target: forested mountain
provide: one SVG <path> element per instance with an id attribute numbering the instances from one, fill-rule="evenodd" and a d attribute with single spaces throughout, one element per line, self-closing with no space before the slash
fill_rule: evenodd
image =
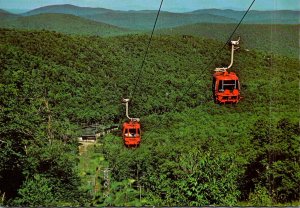
<path id="1" fill-rule="evenodd" d="M 112 12 L 97 14 L 90 15 L 86 15 L 85 17 L 92 20 L 99 21 L 118 26 L 122 26 L 130 29 L 141 30 L 148 30 L 152 29 L 154 20 L 155 20 L 158 11 L 127 11 L 129 12 L 120 11 L 118 12 Z M 179 13 L 165 12 L 161 12 L 157 24 L 157 28 L 167 28 L 179 26 L 189 24 L 205 22 L 214 23 L 231 23 L 235 22 L 235 19 L 225 17 L 217 15 L 207 14 L 195 14 Z"/>
<path id="2" fill-rule="evenodd" d="M 285 10 L 263 11 L 251 10 L 247 15 L 244 21 L 245 23 L 260 24 L 258 23 L 269 24 L 299 24 L 300 11 Z M 241 19 L 245 12 L 245 11 L 226 10 L 214 9 L 205 9 L 201 10 L 197 10 L 190 13 L 197 14 L 208 14 L 217 15 L 237 20 Z"/>
<path id="3" fill-rule="evenodd" d="M 283 55 L 293 57 L 299 57 L 299 35 L 300 25 L 268 25 L 260 24 L 258 25 L 242 24 L 236 32 L 236 36 L 241 36 L 245 47 L 249 49 L 258 49 Z M 236 26 L 236 24 L 212 24 L 205 23 L 199 24 L 188 25 L 172 28 L 158 30 L 157 33 L 161 34 L 176 35 L 186 35 L 197 36 L 215 39 L 225 42 L 229 36 Z"/>
<path id="4" fill-rule="evenodd" d="M 1 17 L 3 14 L 3 16 L 6 15 L 13 15 L 13 14 L 5 10 L 1 9 L 0 10 Z"/>
<path id="5" fill-rule="evenodd" d="M 212 100 L 211 83 L 213 68 L 227 65 L 230 58 L 230 48 L 220 51 L 223 42 L 199 37 L 158 35 L 154 37 L 143 70 L 139 68 L 150 36 L 145 35 L 129 35 L 117 37 L 94 37 L 70 36 L 48 31 L 25 31 L 0 29 L 0 148 L 0 182 L 1 204 L 19 206 L 187 206 L 203 206 L 214 205 L 227 206 L 248 205 L 252 206 L 281 205 L 298 205 L 300 181 L 298 107 L 299 102 L 298 77 L 299 60 L 255 50 L 245 50 L 244 42 L 236 53 L 233 69 L 240 78 L 243 99 L 236 105 L 216 105 Z M 93 172 L 82 172 L 78 165 L 78 144 L 76 139 L 81 123 L 120 124 L 125 120 L 124 106 L 120 104 L 121 98 L 128 97 L 135 88 L 136 78 L 138 82 L 130 104 L 130 115 L 141 118 L 143 134 L 141 146 L 136 149 L 125 148 L 119 134 L 102 137 L 96 153 L 103 155 L 93 171 L 99 173 L 106 164 L 109 168 L 110 183 L 107 198 L 103 194 L 107 189 L 104 185 L 106 179 L 100 174 L 93 179 L 97 187 L 91 191 L 83 183 Z M 216 53 L 218 58 L 211 61 Z"/>
<path id="6" fill-rule="evenodd" d="M 4 10 L 0 9 L 0 12 L 1 16 L 7 15 L 11 14 L 10 13 Z"/>
<path id="7" fill-rule="evenodd" d="M 153 10 L 131 11 L 121 11 L 102 8 L 79 7 L 72 5 L 66 4 L 64 5 L 52 5 L 38 8 L 23 14 L 24 16 L 28 16 L 40 14 L 55 13 L 70 14 L 113 25 L 120 27 L 125 27 L 129 29 L 140 30 L 148 30 L 152 28 L 157 12 Z M 162 11 L 157 26 L 159 28 L 167 28 L 198 23 L 237 23 L 245 13 L 244 11 L 225 10 L 215 9 L 205 9 L 201 10 L 197 10 L 192 12 L 178 13 Z M 244 23 L 255 24 L 299 24 L 300 12 L 298 11 L 283 10 L 267 11 L 254 11 L 249 12 L 244 20 Z"/>
<path id="8" fill-rule="evenodd" d="M 67 14 L 52 14 L 48 13 L 46 14 L 41 14 L 23 17 L 13 18 L 9 18 L 0 20 L 0 27 L 9 28 L 15 28 L 29 30 L 50 30 L 64 33 L 69 34 L 94 35 L 106 36 L 121 35 L 119 34 L 129 33 L 129 29 L 125 29 L 103 23 L 97 22 L 76 16 Z"/>
<path id="9" fill-rule="evenodd" d="M 110 12 L 114 11 L 112 10 L 111 10 L 103 8 L 98 8 L 84 7 L 80 7 L 68 4 L 64 4 L 62 5 L 51 5 L 35 9 L 27 12 L 22 15 L 27 16 L 28 16 L 40 14 L 51 13 L 55 13 L 70 14 L 78 16 L 82 16 L 96 14 Z"/>
<path id="10" fill-rule="evenodd" d="M 3 20 L 4 19 L 17 17 L 18 15 L 13 14 L 7 11 L 0 9 L 0 18 Z"/>
<path id="11" fill-rule="evenodd" d="M 111 36 L 138 33 L 149 33 L 148 29 L 152 28 L 156 13 L 150 10 L 140 11 L 116 11 L 99 8 L 84 8 L 71 5 L 55 5 L 37 9 L 25 14 L 30 16 L 23 16 L 13 15 L 4 11 L 0 12 L 4 16 L 0 20 L 0 27 L 5 28 L 12 28 L 30 30 L 50 30 L 68 34 L 107 36 Z M 190 35 L 216 39 L 221 41 L 225 41 L 236 26 L 238 20 L 245 13 L 241 11 L 209 9 L 207 10 L 199 10 L 188 13 L 178 13 L 162 12 L 158 21 L 157 26 L 159 34 L 178 35 Z M 283 24 L 244 24 L 238 29 L 237 34 L 243 37 L 242 40 L 248 49 L 258 49 L 297 58 L 299 54 L 298 39 L 299 24 L 291 25 Z M 267 11 L 263 12 L 259 11 L 250 11 L 250 15 L 244 21 L 249 21 L 254 18 L 265 19 L 272 16 L 272 18 L 279 17 L 284 21 L 285 20 L 299 17 L 299 11 Z M 133 29 L 145 29 L 144 31 L 132 30 Z M 202 23 L 204 22 L 216 22 L 214 23 Z M 118 25 L 122 27 L 112 26 Z M 109 24 L 103 23 L 108 22 Z"/>
<path id="12" fill-rule="evenodd" d="M 121 11 L 98 8 L 80 7 L 72 5 L 53 5 L 35 9 L 24 14 L 25 15 L 29 15 L 47 13 L 58 13 L 71 14 L 114 25 L 121 27 L 125 27 L 133 29 L 151 29 L 153 25 L 153 22 L 156 16 L 157 11 L 152 10 L 138 11 Z M 175 13 L 162 11 L 159 20 L 158 27 L 172 27 L 189 24 L 205 22 L 210 23 L 229 23 L 238 22 L 244 14 L 244 11 L 225 10 L 217 9 L 205 9 L 201 10 L 196 10 L 192 12 L 179 13 Z M 254 11 L 249 12 L 244 22 L 254 24 L 299 24 L 300 11 L 283 10 L 267 11 Z"/>

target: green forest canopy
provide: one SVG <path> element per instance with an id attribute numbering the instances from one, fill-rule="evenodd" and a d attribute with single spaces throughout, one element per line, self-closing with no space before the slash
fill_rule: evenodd
<path id="1" fill-rule="evenodd" d="M 131 104 L 130 114 L 141 118 L 143 130 L 143 140 L 140 148 L 134 150 L 123 147 L 121 136 L 111 135 L 104 138 L 102 151 L 105 160 L 111 169 L 111 195 L 104 199 L 101 194 L 95 198 L 82 186 L 78 168 L 78 144 L 76 140 L 81 123 L 120 123 L 125 120 L 124 107 L 120 103 L 120 98 L 129 97 L 134 85 L 148 39 L 148 35 L 131 35 L 105 38 L 97 37 L 71 36 L 45 31 L 25 31 L 0 29 L 0 66 L 1 70 L 0 83 L 0 144 L 3 149 L 0 154 L 0 190 L 5 200 L 1 203 L 18 206 L 69 206 L 112 205 L 195 206 L 213 205 L 232 206 L 244 201 L 257 206 L 299 201 L 299 142 L 298 111 L 299 97 L 297 72 L 299 68 L 299 60 L 255 50 L 247 51 L 242 47 L 236 54 L 233 70 L 238 74 L 242 85 L 242 101 L 235 106 L 213 104 L 211 92 L 211 77 L 214 68 L 227 65 L 230 55 L 230 50 L 217 51 L 223 43 L 198 37 L 159 35 L 154 37 Z M 142 184 L 144 188 L 143 199 L 140 201 L 136 186 Z M 215 53 L 220 54 L 211 66 L 207 65 Z M 195 81 L 194 85 L 188 90 L 189 85 Z"/>

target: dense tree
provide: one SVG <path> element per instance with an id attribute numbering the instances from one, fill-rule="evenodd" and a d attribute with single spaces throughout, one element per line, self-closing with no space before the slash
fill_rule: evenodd
<path id="1" fill-rule="evenodd" d="M 4 204 L 24 206 L 75 206 L 79 205 L 128 206 L 150 205 L 155 206 L 173 206 L 238 205 L 240 200 L 249 200 L 251 204 L 266 205 L 273 199 L 272 203 L 287 202 L 299 200 L 299 136 L 299 129 L 295 124 L 298 119 L 297 109 L 299 94 L 296 73 L 299 61 L 295 59 L 257 51 L 240 50 L 236 56 L 234 69 L 241 79 L 243 100 L 237 105 L 215 105 L 211 98 L 211 69 L 227 64 L 230 56 L 229 51 L 217 51 L 223 45 L 216 41 L 201 38 L 163 35 L 154 37 L 143 70 L 139 69 L 149 37 L 145 35 L 132 35 L 105 38 L 76 36 L 68 36 L 53 32 L 43 31 L 37 32 L 0 29 L 0 194 L 4 196 Z M 103 196 L 104 189 L 102 185 L 104 178 L 99 175 L 94 176 L 98 186 L 96 194 L 83 185 L 78 170 L 78 145 L 76 138 L 80 133 L 81 124 L 97 123 L 107 125 L 124 121 L 124 108 L 119 99 L 133 95 L 130 105 L 130 115 L 142 118 L 142 145 L 136 149 L 125 148 L 119 134 L 107 136 L 101 139 L 101 152 L 103 160 L 92 160 L 91 163 L 103 163 L 111 169 L 111 195 L 107 198 Z M 209 66 L 211 59 L 216 52 L 220 56 Z M 93 172 L 89 170 L 83 177 Z M 43 197 L 36 197 L 41 192 Z"/>
<path id="2" fill-rule="evenodd" d="M 300 154 L 299 149 L 299 126 L 290 122 L 288 119 L 281 119 L 276 125 L 267 120 L 260 120 L 256 122 L 251 132 L 253 148 L 256 152 L 248 167 L 246 174 L 247 188 L 253 191 L 257 189 L 262 189 L 263 186 L 268 192 L 269 197 L 272 198 L 274 203 L 282 203 L 299 199 L 299 186 L 300 182 L 299 171 L 300 165 L 299 158 Z"/>

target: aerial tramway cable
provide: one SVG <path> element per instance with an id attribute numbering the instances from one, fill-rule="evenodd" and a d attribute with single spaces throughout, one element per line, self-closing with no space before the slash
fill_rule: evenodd
<path id="1" fill-rule="evenodd" d="M 133 90 L 130 94 L 130 98 L 131 96 L 133 99 L 133 94 L 135 93 L 142 70 L 144 66 L 145 61 L 148 53 L 153 36 L 156 26 L 158 19 L 162 6 L 164 0 L 161 0 L 161 1 L 156 17 L 152 30 L 151 35 L 149 39 L 145 53 L 143 58 L 142 61 L 141 65 L 137 74 L 137 78 L 135 82 Z"/>
<path id="2" fill-rule="evenodd" d="M 127 117 L 129 121 L 124 123 L 123 124 L 122 131 L 122 135 L 125 146 L 130 147 L 138 147 L 141 141 L 141 130 L 140 119 L 138 118 L 133 118 L 129 117 L 128 108 L 128 106 L 130 99 L 123 99 L 122 101 L 126 106 L 126 117 Z M 130 98 L 131 96 L 133 99 L 133 94 L 136 90 L 139 79 L 147 56 L 154 32 L 157 22 L 161 9 L 163 2 L 163 0 L 161 0 L 160 6 L 156 16 L 155 22 L 152 30 L 150 38 L 148 42 L 146 50 L 142 61 L 141 66 L 138 72 L 136 81 L 135 82 L 133 90 L 130 94 Z"/>

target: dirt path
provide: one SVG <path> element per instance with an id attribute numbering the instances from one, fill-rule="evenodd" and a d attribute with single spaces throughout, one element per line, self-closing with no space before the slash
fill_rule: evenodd
<path id="1" fill-rule="evenodd" d="M 96 142 L 92 141 L 94 142 L 90 141 L 80 141 L 79 144 L 80 142 L 79 151 L 79 155 L 81 155 L 87 152 L 88 147 L 92 145 L 95 145 Z"/>

